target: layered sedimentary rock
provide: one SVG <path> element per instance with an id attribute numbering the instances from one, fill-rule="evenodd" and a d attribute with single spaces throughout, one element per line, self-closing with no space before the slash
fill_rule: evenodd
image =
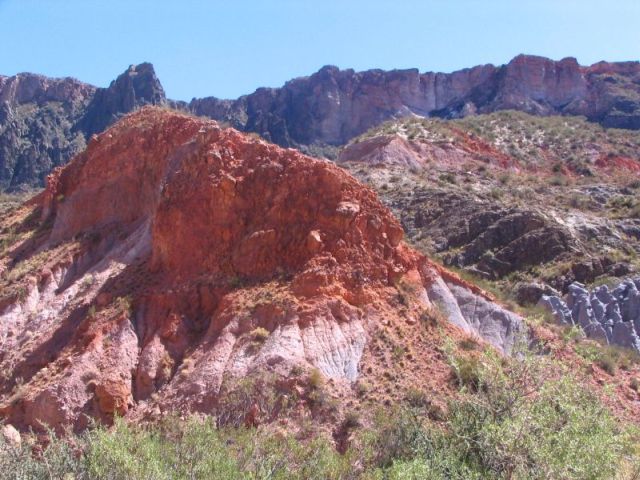
<path id="1" fill-rule="evenodd" d="M 625 277 L 637 269 L 638 241 L 638 175 L 640 171 L 639 144 L 633 131 L 609 131 L 582 119 L 555 116 L 543 118 L 519 112 L 507 111 L 453 120 L 429 119 L 403 119 L 377 127 L 358 137 L 341 150 L 337 162 L 374 187 L 400 220 L 408 238 L 427 251 L 440 254 L 445 264 L 461 268 L 487 279 L 500 281 L 505 289 L 523 304 L 536 304 L 542 294 L 554 289 L 565 294 L 572 282 L 590 283 L 605 276 Z"/>
<path id="2" fill-rule="evenodd" d="M 408 328 L 418 328 L 423 317 L 436 309 L 464 330 L 508 352 L 525 331 L 520 318 L 492 302 L 489 296 L 404 245 L 402 228 L 373 192 L 332 163 L 312 159 L 205 121 L 159 109 L 145 108 L 121 121 L 88 144 L 87 150 L 50 176 L 46 191 L 26 207 L 13 226 L 16 230 L 36 228 L 27 241 L 15 244 L 1 258 L 4 283 L 0 314 L 0 414 L 12 424 L 24 428 L 44 425 L 84 427 L 89 416 L 109 421 L 115 414 L 140 415 L 154 410 L 212 412 L 225 383 L 264 368 L 285 377 L 295 368 L 316 369 L 338 384 L 349 384 L 361 376 L 360 363 L 377 328 L 393 319 Z"/>
<path id="3" fill-rule="evenodd" d="M 562 324 L 580 326 L 588 337 L 598 339 L 608 343 L 634 349 L 640 353 L 640 277 L 632 279 L 628 279 L 619 284 L 616 288 L 610 289 L 605 285 L 597 287 L 590 291 L 581 284 L 575 283 L 569 287 L 569 291 L 564 299 L 557 296 L 543 295 L 539 303 L 553 313 L 557 321 Z"/>

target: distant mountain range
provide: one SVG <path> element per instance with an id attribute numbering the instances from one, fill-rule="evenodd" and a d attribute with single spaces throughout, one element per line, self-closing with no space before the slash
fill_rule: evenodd
<path id="1" fill-rule="evenodd" d="M 606 127 L 640 129 L 640 62 L 600 63 L 585 67 L 572 58 L 555 61 L 541 57 L 520 55 L 504 66 L 483 65 L 450 73 L 420 73 L 417 69 L 388 71 L 374 70 L 359 72 L 327 66 L 310 76 L 293 79 L 280 88 L 259 88 L 253 93 L 231 101 L 210 97 L 184 102 L 168 100 L 151 64 L 132 65 L 107 88 L 98 88 L 71 78 L 55 79 L 27 73 L 9 77 L 0 76 L 0 188 L 7 189 L 42 185 L 47 174 L 55 167 L 63 164 L 84 148 L 88 137 L 103 130 L 123 115 L 147 104 L 163 105 L 225 122 L 242 131 L 256 132 L 268 140 L 282 146 L 299 148 L 309 153 L 332 157 L 338 148 L 370 128 L 390 119 L 415 115 L 429 117 L 455 118 L 507 109 L 518 110 L 537 115 L 581 115 Z"/>

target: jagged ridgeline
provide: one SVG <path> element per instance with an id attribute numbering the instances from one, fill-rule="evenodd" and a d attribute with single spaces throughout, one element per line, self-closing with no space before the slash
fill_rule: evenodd
<path id="1" fill-rule="evenodd" d="M 123 115 L 145 104 L 167 105 L 165 94 L 151 64 L 143 63 L 129 68 L 106 88 L 98 88 L 71 78 L 55 79 L 33 74 L 21 74 L 11 77 L 0 77 L 0 188 L 6 189 L 22 186 L 41 186 L 48 173 L 57 166 L 65 164 L 71 157 L 83 150 L 89 137 L 102 131 Z"/>
<path id="2" fill-rule="evenodd" d="M 0 189 L 15 188 L 26 185 L 41 186 L 51 169 L 66 162 L 83 148 L 88 137 L 103 130 L 124 114 L 146 104 L 166 105 L 225 122 L 240 130 L 255 132 L 280 146 L 297 147 L 316 155 L 335 156 L 337 148 L 372 127 L 392 118 L 415 115 L 455 118 L 507 109 L 515 109 L 538 115 L 582 115 L 607 127 L 640 129 L 640 64 L 636 62 L 612 63 L 601 62 L 589 67 L 582 67 L 572 58 L 555 61 L 539 57 L 520 55 L 504 66 L 483 65 L 451 73 L 419 73 L 418 69 L 389 71 L 375 70 L 361 72 L 325 67 L 313 75 L 292 80 L 280 88 L 260 88 L 253 93 L 234 100 L 223 100 L 213 97 L 194 99 L 189 103 L 168 101 L 151 64 L 132 66 L 106 88 L 98 88 L 70 78 L 53 79 L 31 74 L 20 74 L 13 77 L 0 77 Z"/>

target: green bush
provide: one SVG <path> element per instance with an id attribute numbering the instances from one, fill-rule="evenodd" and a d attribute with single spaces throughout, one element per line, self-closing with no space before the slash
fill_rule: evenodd
<path id="1" fill-rule="evenodd" d="M 55 440 L 55 436 L 51 433 L 50 434 L 54 440 L 37 456 L 33 455 L 32 448 L 33 444 L 29 441 L 23 441 L 20 446 L 10 445 L 4 442 L 2 435 L 0 435 L 0 479 L 5 480 L 57 479 L 74 478 L 87 478 L 85 464 L 77 459 L 69 443 Z"/>
<path id="2" fill-rule="evenodd" d="M 382 409 L 366 421 L 353 411 L 343 416 L 343 431 L 355 431 L 351 446 L 341 455 L 328 439 L 320 435 L 301 440 L 289 433 L 273 432 L 270 428 L 222 427 L 212 418 L 167 419 L 151 426 L 132 426 L 119 419 L 112 428 L 94 427 L 82 436 L 70 435 L 64 442 L 51 435 L 49 446 L 34 456 L 30 439 L 26 435 L 20 448 L 0 443 L 0 479 L 94 479 L 98 480 L 195 479 L 455 479 L 595 479 L 634 478 L 640 461 L 631 447 L 638 447 L 637 433 L 623 430 L 599 400 L 560 366 L 542 358 L 525 355 L 517 360 L 507 360 L 495 354 L 474 355 L 474 378 L 478 387 L 473 391 L 463 388 L 449 404 L 446 422 L 432 425 L 424 408 L 395 406 Z M 464 364 L 456 355 L 450 355 L 451 363 Z"/>
<path id="3" fill-rule="evenodd" d="M 450 359 L 457 365 L 472 365 L 479 388 L 459 400 L 450 402 L 447 427 L 443 430 L 426 427 L 415 414 L 393 411 L 388 413 L 386 422 L 378 420 L 373 441 L 375 456 L 369 459 L 370 478 L 541 479 L 553 478 L 574 479 L 613 479 L 626 465 L 632 469 L 639 459 L 633 456 L 629 434 L 621 429 L 599 400 L 587 391 L 566 372 L 562 375 L 549 375 L 551 371 L 562 372 L 561 367 L 549 361 L 527 356 L 521 360 L 508 362 L 491 354 L 486 355 L 467 364 L 455 356 Z"/>

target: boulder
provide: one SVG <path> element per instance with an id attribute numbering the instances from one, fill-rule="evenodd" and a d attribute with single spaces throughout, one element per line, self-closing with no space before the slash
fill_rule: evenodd
<path id="1" fill-rule="evenodd" d="M 4 442 L 9 445 L 15 447 L 20 447 L 22 440 L 21 435 L 18 431 L 14 426 L 10 424 L 5 424 L 7 425 L 2 426 L 1 432 Z"/>

